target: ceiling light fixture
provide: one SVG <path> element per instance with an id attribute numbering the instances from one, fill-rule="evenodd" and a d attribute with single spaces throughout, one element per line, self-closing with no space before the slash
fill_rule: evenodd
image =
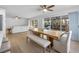
<path id="1" fill-rule="evenodd" d="M 15 19 L 19 19 L 18 15 L 17 17 L 16 15 Z"/>
<path id="2" fill-rule="evenodd" d="M 49 11 L 45 8 L 45 9 L 42 10 L 45 12 Z"/>

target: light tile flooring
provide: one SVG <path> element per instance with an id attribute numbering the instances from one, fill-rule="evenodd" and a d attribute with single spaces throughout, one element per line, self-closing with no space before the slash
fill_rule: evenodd
<path id="1" fill-rule="evenodd" d="M 8 34 L 7 36 L 10 41 L 11 47 L 11 52 L 14 53 L 42 53 L 43 52 L 43 48 L 41 47 L 37 44 L 32 41 L 31 40 L 28 44 L 26 37 L 26 33 L 18 33 L 16 34 Z M 53 51 L 53 50 L 50 52 L 55 53 L 57 53 Z M 46 51 L 47 53 L 49 52 L 47 51 Z"/>
<path id="2" fill-rule="evenodd" d="M 42 53 L 43 52 L 43 48 L 42 48 L 37 44 L 32 41 L 31 40 L 29 44 L 27 41 L 26 36 L 26 32 L 24 33 L 20 33 L 12 34 L 8 34 L 7 36 L 10 41 L 11 47 L 11 52 L 14 53 Z M 79 53 L 79 42 L 73 41 L 71 43 L 71 53 Z M 52 52 L 53 53 L 57 53 L 52 49 L 51 53 Z M 47 53 L 49 52 L 47 51 L 46 51 Z"/>

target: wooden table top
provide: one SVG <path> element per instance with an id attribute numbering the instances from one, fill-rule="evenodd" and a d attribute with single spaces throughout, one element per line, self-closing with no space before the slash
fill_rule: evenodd
<path id="1" fill-rule="evenodd" d="M 45 30 L 35 29 L 31 29 L 31 31 L 41 34 L 46 35 L 52 38 L 59 38 L 60 36 L 63 32 L 62 31 L 54 30 Z"/>

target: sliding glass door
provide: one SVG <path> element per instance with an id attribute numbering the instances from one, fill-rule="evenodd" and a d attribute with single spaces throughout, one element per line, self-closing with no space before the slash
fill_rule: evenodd
<path id="1" fill-rule="evenodd" d="M 69 23 L 68 19 L 69 21 L 68 16 L 59 16 L 57 17 L 52 17 L 51 20 L 51 29 L 63 31 L 68 31 L 69 29 Z"/>
<path id="2" fill-rule="evenodd" d="M 67 15 L 65 16 L 60 17 L 60 22 L 61 30 L 64 31 L 69 31 L 69 20 Z"/>
<path id="3" fill-rule="evenodd" d="M 63 31 L 69 31 L 69 20 L 67 15 L 63 16 L 60 16 L 47 18 L 44 18 L 44 28 L 46 29 L 50 29 Z"/>
<path id="4" fill-rule="evenodd" d="M 51 19 L 49 18 L 45 18 L 44 21 L 44 28 L 47 29 L 51 29 Z"/>
<path id="5" fill-rule="evenodd" d="M 51 29 L 58 30 L 60 30 L 60 17 L 52 17 L 51 20 Z"/>

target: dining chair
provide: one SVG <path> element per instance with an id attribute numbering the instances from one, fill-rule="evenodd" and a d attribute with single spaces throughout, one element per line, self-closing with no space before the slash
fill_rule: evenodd
<path id="1" fill-rule="evenodd" d="M 59 52 L 65 53 L 69 53 L 70 51 L 70 45 L 71 39 L 72 31 L 67 32 L 63 33 L 62 33 L 59 39 L 58 40 L 54 40 L 53 44 L 54 42 L 54 49 L 55 49 Z"/>

